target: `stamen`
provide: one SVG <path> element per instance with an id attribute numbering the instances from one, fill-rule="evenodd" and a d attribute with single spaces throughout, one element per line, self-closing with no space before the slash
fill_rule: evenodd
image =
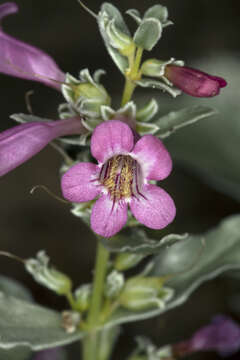
<path id="1" fill-rule="evenodd" d="M 102 167 L 99 176 L 99 181 L 107 190 L 113 202 L 131 198 L 132 196 L 137 197 L 141 194 L 139 188 L 141 188 L 141 183 L 139 180 L 141 177 L 141 170 L 139 165 L 135 159 L 128 155 L 118 155 L 109 159 Z"/>

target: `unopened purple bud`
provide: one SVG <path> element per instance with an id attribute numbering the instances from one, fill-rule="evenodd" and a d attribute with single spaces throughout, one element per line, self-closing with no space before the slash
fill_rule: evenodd
<path id="1" fill-rule="evenodd" d="M 236 353 L 240 348 L 240 329 L 239 325 L 230 318 L 226 316 L 219 315 L 215 317 L 209 325 L 203 327 L 199 330 L 188 340 L 176 344 L 172 346 L 173 352 L 176 357 L 183 356 L 196 352 L 201 351 L 213 351 L 217 352 L 220 356 L 226 356 Z"/>
<path id="2" fill-rule="evenodd" d="M 59 68 L 53 59 L 48 55 L 39 49 L 38 49 L 12 37 L 4 33 L 0 25 L 0 72 L 9 75 L 20 78 L 42 82 L 46 85 L 61 90 L 61 83 L 65 81 L 65 75 Z M 18 8 L 16 4 L 12 2 L 8 2 L 0 5 L 0 22 L 6 16 L 17 12 Z"/>
<path id="3" fill-rule="evenodd" d="M 29 159 L 43 149 L 49 142 L 58 137 L 66 135 L 79 134 L 85 133 L 87 130 L 83 127 L 80 117 L 68 118 L 70 119 L 44 122 L 30 122 L 19 125 L 0 133 L 0 176 L 4 175 Z"/>
<path id="4" fill-rule="evenodd" d="M 220 88 L 224 87 L 228 84 L 222 77 L 213 76 L 199 70 L 183 66 L 171 65 L 167 65 L 165 71 L 164 76 L 175 86 L 180 89 L 184 92 L 192 96 L 197 97 L 212 97 L 218 95 L 220 91 Z"/>

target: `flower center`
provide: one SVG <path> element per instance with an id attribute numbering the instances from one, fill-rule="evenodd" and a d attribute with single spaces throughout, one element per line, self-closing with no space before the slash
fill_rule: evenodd
<path id="1" fill-rule="evenodd" d="M 141 170 L 139 165 L 135 159 L 128 155 L 116 155 L 108 160 L 102 167 L 100 173 L 99 181 L 108 191 L 112 200 L 119 200 L 132 197 L 140 194 L 139 189 L 141 185 L 140 178 L 141 180 Z"/>

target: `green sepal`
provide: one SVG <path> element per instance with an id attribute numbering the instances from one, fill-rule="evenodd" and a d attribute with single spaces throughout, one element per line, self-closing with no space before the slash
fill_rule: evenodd
<path id="1" fill-rule="evenodd" d="M 131 119 L 135 119 L 136 117 L 136 106 L 134 102 L 132 101 L 131 101 L 127 103 L 122 107 L 117 110 L 112 109 L 110 106 L 104 106 L 106 105 L 101 106 L 101 116 L 104 121 L 110 120 L 114 118 L 125 117 Z"/>
<path id="2" fill-rule="evenodd" d="M 170 247 L 165 247 L 153 260 L 153 267 L 148 276 L 156 276 L 175 275 L 165 284 L 174 290 L 174 296 L 166 305 L 164 309 L 153 309 L 145 311 L 134 312 L 121 308 L 117 309 L 105 326 L 113 326 L 128 322 L 147 319 L 161 314 L 184 303 L 196 288 L 206 281 L 213 279 L 224 272 L 230 270 L 240 270 L 240 215 L 235 215 L 224 220 L 216 227 L 202 235 L 192 235 L 174 244 Z"/>
<path id="3" fill-rule="evenodd" d="M 149 134 L 156 134 L 159 129 L 159 128 L 156 124 L 152 123 L 148 123 L 138 122 L 136 124 L 136 130 L 141 136 Z"/>
<path id="4" fill-rule="evenodd" d="M 134 35 L 133 39 L 136 45 L 148 51 L 151 51 L 155 45 L 156 45 L 160 38 L 162 33 L 162 27 L 161 22 L 154 18 L 145 18 L 140 24 Z"/>
<path id="5" fill-rule="evenodd" d="M 168 85 L 163 82 L 149 78 L 143 78 L 143 79 L 136 81 L 136 84 L 142 87 L 147 88 L 151 88 L 159 90 L 162 90 L 163 92 L 167 92 L 175 98 L 177 96 L 181 94 L 181 90 L 174 88 Z"/>
<path id="6" fill-rule="evenodd" d="M 144 61 L 141 67 L 141 72 L 143 75 L 152 77 L 161 78 L 167 85 L 171 85 L 172 87 L 172 83 L 164 76 L 166 66 L 171 64 L 179 66 L 183 66 L 184 62 L 181 60 L 175 60 L 175 58 L 171 58 L 168 60 L 164 61 L 156 59 L 152 58 L 154 59 L 148 59 Z"/>
<path id="7" fill-rule="evenodd" d="M 103 244 L 109 251 L 114 252 L 126 253 L 126 252 L 130 253 L 134 253 L 148 255 L 160 252 L 161 247 L 162 248 L 170 246 L 176 242 L 181 241 L 187 237 L 187 234 L 180 235 L 176 234 L 171 234 L 164 236 L 158 240 L 150 239 L 145 231 L 137 227 L 127 229 L 119 234 L 109 239 L 101 238 Z"/>
<path id="8" fill-rule="evenodd" d="M 207 106 L 203 106 L 194 106 L 185 108 L 177 111 L 173 111 L 161 117 L 154 122 L 158 129 L 155 133 L 155 135 L 161 138 L 164 138 L 169 136 L 177 130 L 188 125 L 190 125 L 200 120 L 205 119 L 211 116 L 218 114 L 217 110 Z"/>
<path id="9" fill-rule="evenodd" d="M 138 110 L 137 111 L 136 116 L 136 120 L 140 122 L 149 122 L 157 113 L 159 109 L 159 106 L 157 101 L 153 98 L 145 105 L 145 106 Z"/>

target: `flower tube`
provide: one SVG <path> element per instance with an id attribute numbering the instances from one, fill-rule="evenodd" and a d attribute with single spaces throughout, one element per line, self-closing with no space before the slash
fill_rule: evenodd
<path id="1" fill-rule="evenodd" d="M 0 72 L 9 75 L 29 80 L 38 81 L 46 85 L 54 88 L 60 91 L 61 89 L 61 82 L 64 82 L 65 78 L 65 74 L 61 71 L 53 59 L 48 55 L 39 49 L 14 38 L 4 33 L 1 26 L 0 28 Z M 8 2 L 0 5 L 0 22 L 6 16 L 18 12 L 18 6 L 13 2 Z"/>
<path id="2" fill-rule="evenodd" d="M 172 84 L 180 89 L 184 92 L 192 96 L 197 97 L 211 97 L 215 96 L 219 94 L 221 88 L 226 87 L 227 83 L 223 78 L 211 75 L 196 69 L 191 68 L 189 67 L 173 65 L 167 65 L 165 69 L 164 75 Z"/>
<path id="3" fill-rule="evenodd" d="M 41 150 L 50 142 L 54 139 L 61 136 L 68 135 L 85 133 L 87 131 L 83 126 L 79 117 L 69 118 L 70 119 L 44 122 L 32 122 L 21 124 L 5 131 L 0 134 L 0 176 L 4 175 L 29 159 Z"/>
<path id="4" fill-rule="evenodd" d="M 129 205 L 132 213 L 139 222 L 152 229 L 162 229 L 174 220 L 176 210 L 173 200 L 166 191 L 155 185 L 150 184 L 148 180 L 162 180 L 170 174 L 172 167 L 172 162 L 169 154 L 161 141 L 152 135 L 145 135 L 134 144 L 134 134 L 128 125 L 118 120 L 110 120 L 97 126 L 94 131 L 91 140 L 91 154 L 98 161 L 98 165 L 86 162 L 79 163 L 72 167 L 63 175 L 61 183 L 63 196 L 72 202 L 80 203 L 98 198 L 93 207 L 91 215 L 91 227 L 95 233 L 107 238 L 118 233 L 127 221 L 127 210 Z"/>

